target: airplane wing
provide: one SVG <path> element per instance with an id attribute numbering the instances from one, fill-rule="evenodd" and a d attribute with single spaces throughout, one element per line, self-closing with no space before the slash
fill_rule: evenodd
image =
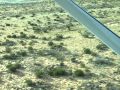
<path id="1" fill-rule="evenodd" d="M 110 48 L 118 54 L 120 54 L 120 37 L 117 35 L 104 25 L 92 16 L 81 7 L 76 4 L 73 0 L 55 0 L 61 7 L 71 14 L 71 16 L 75 19 L 80 23 L 86 26 L 91 33 L 92 33 L 104 43 Z"/>

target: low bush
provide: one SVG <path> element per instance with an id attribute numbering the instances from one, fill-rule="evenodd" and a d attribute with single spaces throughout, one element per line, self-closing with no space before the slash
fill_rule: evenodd
<path id="1" fill-rule="evenodd" d="M 17 38 L 17 35 L 13 34 L 12 35 L 8 35 L 7 38 Z"/>
<path id="2" fill-rule="evenodd" d="M 5 51 L 6 53 L 10 53 L 12 51 L 10 47 L 5 47 Z"/>
<path id="3" fill-rule="evenodd" d="M 64 76 L 68 75 L 68 73 L 66 69 L 61 67 L 57 67 L 50 69 L 48 72 L 48 74 L 51 76 Z"/>
<path id="4" fill-rule="evenodd" d="M 18 37 L 23 38 L 27 38 L 27 35 L 25 33 L 21 32 L 20 31 L 20 36 Z"/>
<path id="5" fill-rule="evenodd" d="M 9 71 L 13 73 L 17 71 L 17 69 L 21 68 L 21 65 L 17 63 L 15 64 L 13 64 L 9 63 L 6 67 L 8 70 Z"/>
<path id="6" fill-rule="evenodd" d="M 27 52 L 25 51 L 19 51 L 15 53 L 19 56 L 27 56 Z"/>
<path id="7" fill-rule="evenodd" d="M 31 86 L 35 86 L 35 84 L 32 80 L 28 79 L 26 81 L 25 79 L 25 84 L 26 82 L 27 86 L 33 87 Z"/>
<path id="8" fill-rule="evenodd" d="M 61 68 L 63 66 L 65 66 L 64 62 L 62 60 L 60 63 Z"/>
<path id="9" fill-rule="evenodd" d="M 3 59 L 15 60 L 19 58 L 19 57 L 23 57 L 27 56 L 27 52 L 25 51 L 19 51 L 15 53 L 11 53 L 3 55 Z"/>
<path id="10" fill-rule="evenodd" d="M 50 40 L 46 37 L 42 37 L 42 40 Z"/>
<path id="11" fill-rule="evenodd" d="M 55 38 L 55 40 L 59 41 L 65 38 L 63 36 L 62 34 L 57 34 Z"/>
<path id="12" fill-rule="evenodd" d="M 104 58 L 95 58 L 95 60 L 93 62 L 98 65 L 114 65 L 114 64 L 110 59 Z"/>
<path id="13" fill-rule="evenodd" d="M 25 46 L 26 44 L 26 42 L 22 40 L 19 42 L 22 46 Z"/>
<path id="14" fill-rule="evenodd" d="M 6 26 L 11 26 L 11 24 L 7 23 L 6 22 Z"/>
<path id="15" fill-rule="evenodd" d="M 82 77 L 86 75 L 85 74 L 83 70 L 79 69 L 78 69 L 74 71 L 74 75 L 78 77 Z"/>
<path id="16" fill-rule="evenodd" d="M 35 75 L 37 78 L 41 78 L 45 76 L 45 74 L 44 70 L 38 69 L 36 70 L 35 71 Z"/>
<path id="17" fill-rule="evenodd" d="M 38 38 L 34 35 L 30 35 L 29 38 L 33 39 L 37 39 Z"/>
<path id="18" fill-rule="evenodd" d="M 94 35 L 91 33 L 85 30 L 86 31 L 81 31 L 80 34 L 85 38 L 94 38 Z"/>
<path id="19" fill-rule="evenodd" d="M 1 43 L 2 46 L 15 46 L 16 44 L 16 42 L 10 40 L 6 40 L 6 41 Z"/>
<path id="20" fill-rule="evenodd" d="M 34 50 L 35 49 L 31 46 L 29 46 L 28 49 L 29 52 L 33 52 Z"/>
<path id="21" fill-rule="evenodd" d="M 49 41 L 48 44 L 49 46 L 53 46 L 55 44 L 51 41 Z"/>
<path id="22" fill-rule="evenodd" d="M 8 54 L 3 55 L 3 59 L 5 59 L 16 60 L 18 57 L 16 54 L 12 53 Z"/>
<path id="23" fill-rule="evenodd" d="M 71 62 L 76 63 L 77 62 L 75 57 L 72 57 L 71 60 Z"/>
<path id="24" fill-rule="evenodd" d="M 96 47 L 96 49 L 101 50 L 108 50 L 108 48 L 105 44 L 101 43 L 102 44 L 98 44 Z"/>
<path id="25" fill-rule="evenodd" d="M 92 51 L 88 48 L 84 48 L 83 51 L 85 54 L 92 54 Z"/>
<path id="26" fill-rule="evenodd" d="M 92 51 L 88 48 L 84 48 L 83 51 L 84 54 L 89 54 L 93 56 L 97 56 L 98 54 Z"/>

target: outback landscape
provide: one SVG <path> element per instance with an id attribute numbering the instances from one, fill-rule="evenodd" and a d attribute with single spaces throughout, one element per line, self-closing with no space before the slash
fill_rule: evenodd
<path id="1" fill-rule="evenodd" d="M 120 56 L 115 53 L 99 40 L 91 33 L 81 24 L 80 24 L 75 20 L 66 12 L 58 5 L 52 0 L 43 0 L 37 1 L 33 3 L 15 4 L 0 4 L 0 90 L 120 90 Z M 120 0 L 75 0 L 80 5 L 92 15 L 117 34 L 120 35 Z"/>

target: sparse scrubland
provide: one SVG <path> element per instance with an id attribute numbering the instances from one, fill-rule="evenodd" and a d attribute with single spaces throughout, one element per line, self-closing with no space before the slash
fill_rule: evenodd
<path id="1" fill-rule="evenodd" d="M 40 0 L 42 1 L 37 3 L 21 4 L 5 4 L 7 5 L 1 4 L 0 7 L 0 90 L 120 90 L 120 56 L 115 53 L 99 40 L 82 25 L 76 21 L 67 13 L 58 6 L 54 1 L 50 0 Z M 76 0 L 78 4 L 86 8 L 90 14 L 91 14 L 119 35 L 120 35 L 120 0 Z"/>

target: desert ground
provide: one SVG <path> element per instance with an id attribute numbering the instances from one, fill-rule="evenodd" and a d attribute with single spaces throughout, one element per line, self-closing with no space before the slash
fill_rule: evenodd
<path id="1" fill-rule="evenodd" d="M 120 55 L 118 55 L 109 48 L 99 40 L 96 36 L 91 33 L 81 24 L 80 24 L 75 20 L 66 12 L 58 5 L 52 0 L 41 1 L 36 3 L 18 4 L 0 4 L 0 90 L 120 90 Z M 80 4 L 88 12 L 118 35 L 120 35 L 120 0 L 76 0 L 78 4 Z"/>

